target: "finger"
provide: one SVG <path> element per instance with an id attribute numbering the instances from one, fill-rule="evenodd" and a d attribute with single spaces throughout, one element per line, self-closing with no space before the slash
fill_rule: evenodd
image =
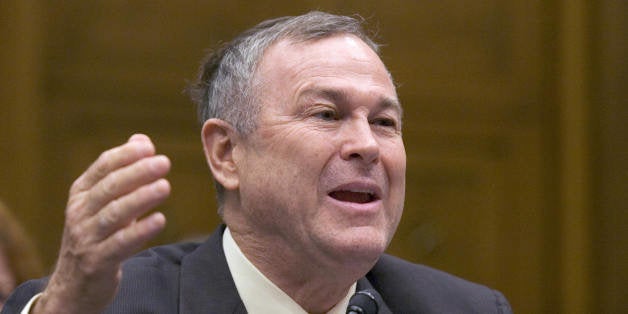
<path id="1" fill-rule="evenodd" d="M 91 215 L 98 211 L 109 203 L 118 198 L 137 189 L 139 187 L 154 181 L 166 175 L 170 169 L 170 161 L 166 156 L 160 155 L 145 158 L 112 172 L 94 186 L 88 193 L 85 214 Z"/>
<path id="2" fill-rule="evenodd" d="M 87 226 L 88 230 L 94 230 L 94 237 L 93 241 L 101 241 L 117 231 L 129 225 L 135 220 L 164 201 L 168 196 L 170 192 L 170 186 L 167 180 L 160 179 L 156 181 L 141 187 L 134 191 L 116 200 L 111 202 L 94 216 L 87 221 Z"/>
<path id="3" fill-rule="evenodd" d="M 145 134 L 137 133 L 138 134 L 134 134 L 129 138 L 128 142 L 137 141 L 151 142 L 150 138 L 146 135 Z"/>
<path id="4" fill-rule="evenodd" d="M 103 152 L 98 158 L 73 184 L 70 191 L 71 195 L 85 191 L 92 187 L 111 172 L 119 168 L 130 164 L 142 158 L 154 155 L 155 149 L 153 144 L 147 136 L 140 134 L 136 134 L 131 137 L 127 143 Z"/>
<path id="5" fill-rule="evenodd" d="M 162 213 L 156 212 L 142 219 L 119 230 L 105 241 L 99 243 L 99 252 L 102 252 L 109 260 L 116 261 L 122 261 L 134 254 L 148 241 L 153 238 L 165 227 L 166 219 Z"/>

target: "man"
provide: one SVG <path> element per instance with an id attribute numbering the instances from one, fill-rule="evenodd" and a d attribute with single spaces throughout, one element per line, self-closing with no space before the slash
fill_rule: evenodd
<path id="1" fill-rule="evenodd" d="M 205 155 L 216 183 L 221 215 L 225 223 L 203 244 L 178 244 L 155 248 L 128 259 L 135 250 L 165 227 L 165 217 L 158 212 L 139 219 L 167 197 L 170 187 L 164 178 L 170 167 L 167 157 L 157 156 L 149 138 L 134 134 L 127 143 L 104 153 L 71 187 L 61 251 L 57 265 L 48 282 L 34 281 L 18 289 L 7 305 L 8 310 L 36 313 L 181 313 L 346 313 L 350 297 L 357 291 L 373 300 L 379 313 L 510 313 L 509 305 L 501 293 L 428 268 L 383 255 L 400 220 L 404 204 L 406 159 L 401 133 L 402 111 L 391 76 L 378 56 L 376 45 L 365 35 L 356 19 L 313 11 L 302 16 L 281 18 L 263 22 L 229 43 L 206 61 L 192 93 L 199 106 Z"/>

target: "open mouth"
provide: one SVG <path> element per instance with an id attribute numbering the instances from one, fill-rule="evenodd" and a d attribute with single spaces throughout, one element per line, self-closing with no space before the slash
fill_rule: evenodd
<path id="1" fill-rule="evenodd" d="M 375 201 L 379 198 L 375 194 L 371 192 L 358 191 L 342 190 L 338 191 L 333 191 L 329 193 L 329 196 L 339 201 L 345 202 L 349 202 L 363 204 Z"/>

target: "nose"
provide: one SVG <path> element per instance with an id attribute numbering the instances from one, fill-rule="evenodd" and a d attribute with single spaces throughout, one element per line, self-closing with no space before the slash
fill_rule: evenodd
<path id="1" fill-rule="evenodd" d="M 347 160 L 358 160 L 367 165 L 375 163 L 379 160 L 380 151 L 379 144 L 369 122 L 364 119 L 354 120 L 344 127 L 342 135 L 343 139 L 340 154 L 342 159 Z"/>

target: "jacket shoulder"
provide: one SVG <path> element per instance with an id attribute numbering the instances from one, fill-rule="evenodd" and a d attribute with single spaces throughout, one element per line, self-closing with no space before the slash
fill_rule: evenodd
<path id="1" fill-rule="evenodd" d="M 383 255 L 366 277 L 380 294 L 394 313 L 511 313 L 512 311 L 508 302 L 500 292 L 479 284 L 471 282 L 447 273 L 424 265 L 416 264 L 388 255 Z"/>
<path id="2" fill-rule="evenodd" d="M 172 244 L 153 247 L 139 253 L 125 261 L 123 267 L 127 268 L 144 267 L 150 267 L 162 269 L 174 268 L 179 267 L 183 258 L 195 250 L 200 244 L 196 242 L 181 242 Z"/>
<path id="3" fill-rule="evenodd" d="M 149 295 L 154 296 L 150 299 L 154 305 L 160 304 L 166 308 L 176 308 L 176 298 L 178 287 L 181 260 L 196 249 L 200 243 L 179 243 L 154 247 L 141 252 L 124 262 L 122 279 L 119 291 L 107 311 L 113 313 L 132 313 L 134 308 L 152 306 L 144 296 Z M 19 313 L 30 299 L 45 288 L 49 277 L 39 279 L 29 280 L 16 288 L 0 313 Z M 163 311 L 154 311 L 158 314 Z"/>
<path id="4" fill-rule="evenodd" d="M 178 302 L 181 267 L 181 261 L 197 248 L 199 243 L 179 243 L 153 247 L 136 255 L 124 262 L 121 282 L 117 295 L 104 313 L 135 313 L 139 312 L 160 313 L 176 313 L 178 309 Z"/>

